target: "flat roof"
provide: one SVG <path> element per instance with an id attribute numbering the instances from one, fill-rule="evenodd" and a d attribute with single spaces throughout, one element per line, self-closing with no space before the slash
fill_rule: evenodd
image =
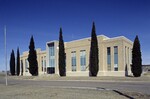
<path id="1" fill-rule="evenodd" d="M 74 40 L 66 42 L 67 43 L 76 42 L 77 41 L 81 41 L 87 39 L 91 39 L 91 37 L 86 37 L 88 38 L 85 38 Z M 97 35 L 97 37 L 104 37 L 108 39 L 110 39 L 110 38 L 104 35 Z"/>
<path id="2" fill-rule="evenodd" d="M 123 39 L 131 43 L 133 43 L 133 42 L 124 36 L 117 36 L 119 37 L 114 37 L 106 40 L 106 41 L 108 40 L 112 41 L 111 40 L 119 39 Z"/>

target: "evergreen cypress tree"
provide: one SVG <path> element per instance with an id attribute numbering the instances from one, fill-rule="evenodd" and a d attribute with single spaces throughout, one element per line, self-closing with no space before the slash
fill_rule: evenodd
<path id="1" fill-rule="evenodd" d="M 20 56 L 19 47 L 17 50 L 17 76 L 19 76 L 20 72 Z"/>
<path id="2" fill-rule="evenodd" d="M 29 72 L 30 72 L 32 76 L 37 76 L 38 74 L 38 69 L 37 56 L 34 44 L 34 42 L 33 35 L 30 40 L 29 51 L 28 59 L 29 63 Z"/>
<path id="3" fill-rule="evenodd" d="M 10 60 L 10 72 L 12 76 L 12 53 L 11 51 Z"/>
<path id="4" fill-rule="evenodd" d="M 60 28 L 59 37 L 59 72 L 60 76 L 66 76 L 66 72 L 65 59 L 65 54 L 64 43 L 62 33 L 62 28 Z"/>
<path id="5" fill-rule="evenodd" d="M 138 37 L 137 35 L 134 41 L 132 53 L 132 69 L 131 67 L 132 72 L 135 77 L 140 77 L 142 72 L 142 60 L 141 55 L 140 42 L 138 38 Z"/>
<path id="6" fill-rule="evenodd" d="M 91 73 L 88 75 L 93 76 L 97 76 L 97 74 L 99 70 L 99 63 L 98 54 L 99 56 L 98 51 L 98 44 L 96 32 L 95 25 L 94 21 L 93 24 L 91 35 L 91 40 L 90 55 L 89 69 L 89 73 Z"/>
<path id="7" fill-rule="evenodd" d="M 23 76 L 23 62 L 21 60 L 21 76 Z"/>
<path id="8" fill-rule="evenodd" d="M 10 58 L 10 71 L 11 75 L 15 75 L 15 57 L 14 50 L 12 50 Z"/>

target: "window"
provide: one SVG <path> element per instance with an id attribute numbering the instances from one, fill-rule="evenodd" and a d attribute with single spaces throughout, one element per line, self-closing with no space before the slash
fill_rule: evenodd
<path id="1" fill-rule="evenodd" d="M 55 67 L 55 56 L 54 45 L 50 45 L 52 46 L 49 46 L 49 63 L 50 67 Z"/>
<path id="2" fill-rule="evenodd" d="M 76 52 L 74 51 L 72 52 L 71 53 L 71 59 L 72 67 L 72 71 L 76 71 Z"/>
<path id="3" fill-rule="evenodd" d="M 80 61 L 81 71 L 85 71 L 86 69 L 86 51 L 85 50 L 81 50 L 80 53 Z"/>
<path id="4" fill-rule="evenodd" d="M 107 47 L 107 70 L 110 71 L 111 71 L 111 48 L 109 47 Z"/>
<path id="5" fill-rule="evenodd" d="M 42 72 L 43 70 L 43 57 L 41 57 L 41 62 Z"/>
<path id="6" fill-rule="evenodd" d="M 118 46 L 114 46 L 114 71 L 118 71 Z"/>
<path id="7" fill-rule="evenodd" d="M 46 69 L 47 73 L 50 74 L 54 74 L 55 72 L 55 42 L 52 42 L 47 44 L 48 48 L 48 65 Z M 44 62 L 44 61 L 43 60 L 43 62 Z M 43 64 L 43 66 L 44 66 L 44 65 Z"/>
<path id="8" fill-rule="evenodd" d="M 46 71 L 46 56 L 44 56 L 44 71 Z"/>

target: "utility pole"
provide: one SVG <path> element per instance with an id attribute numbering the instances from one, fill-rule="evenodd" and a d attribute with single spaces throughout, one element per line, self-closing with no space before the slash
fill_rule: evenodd
<path id="1" fill-rule="evenodd" d="M 5 54 L 5 61 L 6 71 L 6 75 L 5 80 L 6 78 L 6 87 L 8 85 L 7 80 L 7 49 L 6 45 L 7 47 L 6 42 L 6 26 L 4 26 L 4 42 Z"/>

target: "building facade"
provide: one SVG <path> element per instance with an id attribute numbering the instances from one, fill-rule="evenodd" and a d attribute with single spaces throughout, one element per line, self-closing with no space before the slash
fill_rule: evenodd
<path id="1" fill-rule="evenodd" d="M 131 66 L 132 50 L 133 42 L 123 36 L 111 38 L 107 37 L 103 35 L 98 35 L 97 37 L 98 41 L 99 57 L 99 71 L 97 76 L 123 76 L 131 74 Z M 89 76 L 89 57 L 90 49 L 91 37 L 87 38 L 72 41 L 68 42 L 65 42 L 65 46 L 66 60 L 66 76 Z M 58 74 L 59 76 L 58 59 L 58 49 L 59 51 L 58 43 L 60 42 L 56 41 L 51 41 L 46 43 L 46 51 L 42 51 L 39 49 L 37 49 L 37 58 L 39 69 L 39 73 L 40 75 L 45 74 Z M 28 63 L 27 59 L 28 55 L 28 52 L 24 52 L 22 56 L 21 57 L 21 64 L 23 65 L 24 69 L 24 75 L 29 75 L 28 69 Z"/>
<path id="2" fill-rule="evenodd" d="M 46 74 L 46 51 L 41 51 L 40 47 L 39 49 L 36 49 L 37 57 L 38 67 L 39 75 L 44 74 Z M 23 66 L 23 75 L 25 76 L 29 76 L 30 75 L 29 71 L 28 67 L 29 69 L 28 56 L 29 53 L 30 52 L 27 51 L 23 52 L 23 53 L 20 57 L 20 65 Z"/>

